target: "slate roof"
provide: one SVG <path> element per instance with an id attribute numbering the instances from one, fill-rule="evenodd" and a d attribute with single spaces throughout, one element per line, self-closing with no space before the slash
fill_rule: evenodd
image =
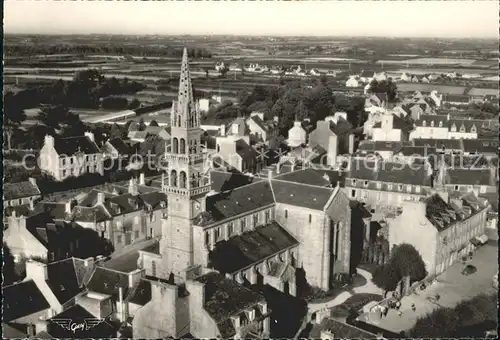
<path id="1" fill-rule="evenodd" d="M 462 150 L 463 148 L 461 139 L 414 139 L 413 142 L 415 146 L 427 146 L 436 148 L 437 151 L 443 150 L 443 148 L 446 150 Z"/>
<path id="2" fill-rule="evenodd" d="M 8 206 L 4 209 L 4 212 L 5 216 L 12 216 L 14 211 L 17 217 L 18 216 L 29 216 L 32 212 L 29 205 L 25 204 L 26 205 Z"/>
<path id="3" fill-rule="evenodd" d="M 81 287 L 87 284 L 92 274 L 93 274 L 94 266 L 85 266 L 85 261 L 82 259 L 77 258 L 73 257 L 73 261 L 74 269 L 78 283 L 79 286 Z"/>
<path id="4" fill-rule="evenodd" d="M 425 127 L 439 127 L 441 123 L 441 127 L 447 127 L 448 121 L 448 117 L 449 116 L 445 115 L 421 114 L 423 115 L 420 115 L 419 119 L 415 121 L 415 125 L 421 127 L 423 127 L 425 121 Z"/>
<path id="5" fill-rule="evenodd" d="M 275 197 L 276 203 L 280 203 L 298 206 L 315 210 L 322 210 L 334 192 L 334 188 L 328 188 L 296 183 L 277 180 L 272 180 L 272 186 Z"/>
<path id="6" fill-rule="evenodd" d="M 13 321 L 22 317 L 36 313 L 51 308 L 44 296 L 38 288 L 34 281 L 29 280 L 2 287 L 3 302 L 2 307 L 3 305 L 2 322 L 8 322 Z"/>
<path id="7" fill-rule="evenodd" d="M 481 153 L 493 153 L 498 154 L 499 150 L 499 139 L 465 139 L 461 142 L 463 143 L 463 148 L 465 152 L 474 153 L 472 152 Z"/>
<path id="8" fill-rule="evenodd" d="M 447 171 L 447 184 L 468 185 L 496 186 L 494 175 L 493 177 L 491 169 L 458 169 L 449 168 Z"/>
<path id="9" fill-rule="evenodd" d="M 389 151 L 398 152 L 402 147 L 403 143 L 398 141 L 364 141 L 359 144 L 358 150 L 367 151 Z"/>
<path id="10" fill-rule="evenodd" d="M 162 209 L 167 207 L 167 198 L 166 194 L 156 191 L 155 191 L 147 193 L 141 194 L 138 195 L 139 199 L 152 209 L 154 210 L 158 209 Z M 164 206 L 162 206 L 162 203 L 164 203 Z"/>
<path id="11" fill-rule="evenodd" d="M 199 277 L 195 280 L 205 284 L 205 299 L 204 308 L 216 322 L 223 338 L 231 337 L 235 331 L 231 321 L 230 317 L 239 313 L 249 308 L 255 307 L 260 302 L 265 302 L 264 297 L 245 287 L 232 280 L 226 278 L 222 275 L 215 272 L 212 272 Z"/>
<path id="12" fill-rule="evenodd" d="M 116 195 L 111 193 L 104 190 L 99 190 L 93 189 L 93 190 L 86 194 L 86 196 L 79 202 L 79 206 L 86 207 L 92 207 L 96 205 L 97 203 L 98 194 L 100 193 L 104 193 L 104 195 L 105 199 L 110 198 L 116 196 Z"/>
<path id="13" fill-rule="evenodd" d="M 91 141 L 89 137 L 85 136 L 76 136 L 78 137 L 55 138 L 54 142 L 54 146 L 56 151 L 60 155 L 72 156 L 79 152 L 83 152 L 85 154 L 97 154 L 101 153 L 95 142 Z"/>
<path id="14" fill-rule="evenodd" d="M 126 296 L 126 301 L 142 306 L 148 303 L 152 299 L 151 292 L 151 282 L 145 279 L 141 279 L 138 284 L 131 289 L 127 297 Z"/>
<path id="15" fill-rule="evenodd" d="M 254 176 L 253 177 L 242 174 L 229 172 L 217 171 L 210 171 L 211 189 L 217 192 L 221 192 L 231 190 L 262 180 L 261 178 Z"/>
<path id="16" fill-rule="evenodd" d="M 129 145 L 128 145 L 120 138 L 115 138 L 107 141 L 107 143 L 111 144 L 117 151 L 120 155 L 128 155 L 132 154 L 132 151 Z"/>
<path id="17" fill-rule="evenodd" d="M 26 330 L 24 329 L 26 328 L 23 324 L 21 328 L 20 325 L 16 324 L 10 324 L 2 322 L 2 335 L 3 339 L 13 339 L 18 338 L 22 339 L 27 338 Z"/>
<path id="18" fill-rule="evenodd" d="M 141 205 L 141 201 L 136 197 L 130 194 L 123 194 L 125 195 L 116 196 L 109 198 L 104 204 L 107 210 L 112 216 L 116 216 L 133 212 L 142 209 Z"/>
<path id="19" fill-rule="evenodd" d="M 263 131 L 268 132 L 269 130 L 265 123 L 258 115 L 255 115 L 250 117 Z"/>
<path id="20" fill-rule="evenodd" d="M 242 159 L 248 163 L 255 159 L 257 157 L 257 153 L 251 146 L 247 144 L 245 140 L 241 139 L 240 139 L 235 142 L 236 146 L 236 153 L 241 156 Z"/>
<path id="21" fill-rule="evenodd" d="M 83 322 L 87 319 L 95 319 L 95 316 L 80 305 L 75 305 L 48 320 L 47 329 L 49 334 L 55 338 L 66 339 L 74 338 L 76 334 L 72 331 L 67 329 L 50 320 L 57 319 L 69 319 L 73 322 L 79 323 Z M 85 339 L 94 338 L 115 338 L 117 333 L 117 328 L 113 327 L 109 322 L 102 322 L 88 330 L 78 330 L 76 335 L 80 338 L 87 338 Z"/>
<path id="22" fill-rule="evenodd" d="M 367 71 L 363 70 L 360 75 L 360 77 L 366 78 L 370 78 L 374 76 L 374 72 L 372 71 Z"/>
<path id="23" fill-rule="evenodd" d="M 63 304 L 70 300 L 83 290 L 80 285 L 75 269 L 72 257 L 67 259 L 50 263 L 47 266 L 48 279 L 46 282 L 60 303 Z"/>
<path id="24" fill-rule="evenodd" d="M 218 242 L 210 255 L 210 262 L 215 269 L 223 273 L 233 273 L 253 264 L 261 261 L 282 251 L 298 244 L 299 242 L 275 221 L 268 224 L 229 239 L 230 240 Z"/>
<path id="25" fill-rule="evenodd" d="M 128 293 L 129 281 L 128 274 L 110 269 L 102 267 L 96 267 L 87 285 L 88 290 L 103 294 L 110 295 L 117 300 L 119 292 L 119 287 L 122 287 L 124 296 Z"/>
<path id="26" fill-rule="evenodd" d="M 492 192 L 494 193 L 489 193 L 479 194 L 479 197 L 487 200 L 491 206 L 491 210 L 494 212 L 498 213 L 498 204 L 499 202 L 498 195 L 499 197 L 498 192 Z"/>
<path id="27" fill-rule="evenodd" d="M 34 209 L 33 214 L 46 213 L 52 218 L 55 220 L 64 220 L 66 217 L 65 204 L 63 203 L 45 202 L 40 202 L 35 205 Z"/>
<path id="28" fill-rule="evenodd" d="M 403 146 L 398 152 L 398 153 L 403 155 L 404 156 L 411 156 L 415 155 L 422 156 L 426 156 L 435 155 L 436 153 L 436 148 L 424 146 Z"/>
<path id="29" fill-rule="evenodd" d="M 10 200 L 29 197 L 42 195 L 37 185 L 35 185 L 29 181 L 23 181 L 25 182 L 9 183 L 10 182 L 4 183 L 3 187 L 4 193 L 4 200 Z"/>
<path id="30" fill-rule="evenodd" d="M 431 180 L 427 173 L 426 169 L 423 165 L 409 164 L 394 162 L 381 162 L 359 161 L 353 160 L 351 163 L 347 178 L 390 183 L 431 186 Z"/>
<path id="31" fill-rule="evenodd" d="M 321 331 L 327 330 L 331 332 L 336 338 L 351 339 L 376 339 L 377 335 L 363 330 L 359 328 L 337 321 L 330 317 L 327 317 L 322 320 L 320 324 L 314 327 L 308 337 L 315 338 L 320 338 L 321 334 Z"/>
<path id="32" fill-rule="evenodd" d="M 331 182 L 325 178 L 319 173 L 321 172 L 314 169 L 303 169 L 291 172 L 283 174 L 279 174 L 274 177 L 275 180 L 277 180 L 295 183 L 302 184 L 306 184 L 316 186 L 324 187 L 331 186 Z"/>
<path id="33" fill-rule="evenodd" d="M 75 206 L 72 212 L 72 216 L 76 222 L 100 222 L 110 220 L 111 216 L 107 212 L 105 208 L 101 204 L 93 207 L 89 207 Z"/>
<path id="34" fill-rule="evenodd" d="M 260 181 L 226 192 L 206 197 L 206 212 L 198 216 L 195 220 L 195 225 L 204 226 L 228 218 L 273 204 L 274 200 L 272 191 L 268 181 Z"/>
<path id="35" fill-rule="evenodd" d="M 453 94 L 443 95 L 443 101 L 446 102 L 452 102 L 465 103 L 469 103 L 470 99 L 471 98 L 467 95 Z"/>
<path id="36" fill-rule="evenodd" d="M 129 131 L 128 136 L 129 139 L 146 139 L 146 138 L 148 134 L 146 131 Z"/>

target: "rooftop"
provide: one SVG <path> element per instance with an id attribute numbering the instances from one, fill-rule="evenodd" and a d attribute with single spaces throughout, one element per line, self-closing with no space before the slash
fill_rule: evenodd
<path id="1" fill-rule="evenodd" d="M 138 305 L 143 306 L 150 301 L 152 297 L 151 294 L 151 282 L 145 279 L 141 279 L 137 285 L 133 288 L 131 290 L 128 295 L 126 299 L 127 301 Z"/>
<path id="2" fill-rule="evenodd" d="M 39 312 L 51 307 L 33 280 L 29 280 L 2 287 L 3 303 L 3 322 L 10 322 L 25 316 Z"/>
<path id="3" fill-rule="evenodd" d="M 297 245 L 298 241 L 276 222 L 272 222 L 264 226 L 260 226 L 253 230 L 231 238 L 229 240 L 218 242 L 210 255 L 210 261 L 214 268 L 223 273 L 232 273 L 265 259 L 293 246 Z"/>
<path id="4" fill-rule="evenodd" d="M 85 154 L 97 154 L 101 153 L 95 142 L 91 141 L 89 137 L 85 136 L 76 136 L 78 137 L 55 138 L 54 142 L 54 146 L 56 150 L 59 155 L 73 156 L 77 153 L 81 152 Z"/>
<path id="5" fill-rule="evenodd" d="M 47 284 L 50 288 L 60 303 L 63 304 L 70 300 L 83 290 L 80 285 L 79 279 L 76 272 L 73 258 L 69 258 L 67 259 L 50 263 L 47 266 L 48 279 Z"/>
<path id="6" fill-rule="evenodd" d="M 350 168 L 347 177 L 349 178 L 392 183 L 431 186 L 431 179 L 424 165 L 415 163 L 411 164 L 392 162 L 379 162 L 363 161 L 361 162 L 354 160 L 350 163 Z"/>
<path id="7" fill-rule="evenodd" d="M 280 203 L 303 207 L 315 210 L 323 210 L 328 201 L 334 192 L 333 188 L 322 187 L 305 184 L 284 181 L 276 179 L 277 180 L 272 180 L 272 188 L 275 198 L 276 203 Z"/>
<path id="8" fill-rule="evenodd" d="M 5 201 L 16 199 L 29 197 L 41 195 L 39 188 L 36 184 L 29 181 L 23 181 L 25 182 L 9 183 L 4 183 L 3 189 L 4 191 L 4 199 Z"/>
<path id="9" fill-rule="evenodd" d="M 103 294 L 110 295 L 117 299 L 119 292 L 119 287 L 123 288 L 123 293 L 125 297 L 127 293 L 129 285 L 129 279 L 127 273 L 121 272 L 106 268 L 102 267 L 96 267 L 87 285 L 88 290 Z"/>

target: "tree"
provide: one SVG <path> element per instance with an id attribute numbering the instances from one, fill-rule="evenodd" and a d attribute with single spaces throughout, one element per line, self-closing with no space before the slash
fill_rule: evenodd
<path id="1" fill-rule="evenodd" d="M 392 249 L 391 254 L 390 261 L 397 269 L 401 277 L 406 276 L 410 276 L 410 282 L 416 282 L 424 279 L 427 275 L 425 264 L 420 254 L 413 245 L 404 243 L 399 245 L 395 245 Z"/>
<path id="2" fill-rule="evenodd" d="M 398 282 L 400 281 L 400 277 L 399 273 L 397 269 L 391 262 L 378 266 L 375 270 L 373 274 L 373 281 L 377 286 L 385 291 L 385 292 L 394 290 L 397 286 Z"/>
<path id="3" fill-rule="evenodd" d="M 6 136 L 7 143 L 7 147 L 10 151 L 12 145 L 11 144 L 12 135 L 20 126 L 25 120 L 26 116 L 22 108 L 22 104 L 19 102 L 17 97 L 11 92 L 7 92 L 4 96 L 4 129 Z"/>
<path id="4" fill-rule="evenodd" d="M 133 110 L 139 108 L 141 104 L 139 100 L 136 98 L 135 98 L 129 103 L 128 108 L 129 109 Z"/>
<path id="5" fill-rule="evenodd" d="M 156 120 L 152 120 L 149 124 L 150 127 L 158 127 L 159 125 Z"/>
<path id="6" fill-rule="evenodd" d="M 383 93 L 387 94 L 387 98 L 389 102 L 392 102 L 396 100 L 397 96 L 397 86 L 395 82 L 393 82 L 392 78 L 389 77 L 387 80 L 378 81 L 375 79 L 372 80 L 369 87 L 368 92 L 371 93 Z"/>
<path id="7" fill-rule="evenodd" d="M 49 134 L 55 134 L 55 132 L 61 128 L 61 122 L 66 119 L 67 115 L 69 114 L 69 110 L 66 106 L 62 105 L 58 105 L 56 106 L 45 106 L 41 107 L 39 114 L 38 112 L 37 118 L 41 123 L 45 125 Z"/>
<path id="8" fill-rule="evenodd" d="M 103 98 L 101 102 L 101 106 L 103 109 L 118 110 L 122 110 L 126 109 L 128 105 L 128 100 L 126 99 L 127 98 L 110 96 L 110 97 Z"/>
<path id="9" fill-rule="evenodd" d="M 114 139 L 118 138 L 122 139 L 125 135 L 124 131 L 118 124 L 114 123 L 111 128 L 109 139 Z"/>

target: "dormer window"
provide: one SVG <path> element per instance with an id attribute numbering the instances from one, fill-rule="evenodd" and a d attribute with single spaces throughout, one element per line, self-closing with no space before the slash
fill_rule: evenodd
<path id="1" fill-rule="evenodd" d="M 392 190 L 393 188 L 393 187 L 392 183 L 389 183 L 387 184 L 388 190 Z"/>
<path id="2" fill-rule="evenodd" d="M 356 179 L 352 179 L 351 182 L 354 187 L 356 184 Z"/>
<path id="3" fill-rule="evenodd" d="M 434 121 L 431 121 L 431 127 L 434 127 Z"/>
<path id="4" fill-rule="evenodd" d="M 455 124 L 454 123 L 451 127 L 451 131 L 454 132 L 456 132 L 457 129 Z"/>
<path id="5" fill-rule="evenodd" d="M 423 127 L 427 126 L 427 124 L 425 120 L 422 121 L 422 125 Z"/>
<path id="6" fill-rule="evenodd" d="M 462 126 L 460 128 L 460 132 L 465 132 L 465 127 L 462 123 Z"/>
<path id="7" fill-rule="evenodd" d="M 441 120 L 439 123 L 439 127 L 442 127 L 443 126 L 443 122 Z"/>
<path id="8" fill-rule="evenodd" d="M 474 133 L 478 132 L 477 131 L 475 126 L 474 124 L 471 128 L 471 132 Z"/>
<path id="9" fill-rule="evenodd" d="M 369 182 L 368 181 L 364 181 L 364 186 L 367 187 Z"/>
<path id="10" fill-rule="evenodd" d="M 376 183 L 377 189 L 381 189 L 382 185 L 382 183 L 380 182 L 378 182 Z"/>
<path id="11" fill-rule="evenodd" d="M 403 190 L 403 185 L 401 184 L 398 185 L 398 190 L 401 191 Z"/>

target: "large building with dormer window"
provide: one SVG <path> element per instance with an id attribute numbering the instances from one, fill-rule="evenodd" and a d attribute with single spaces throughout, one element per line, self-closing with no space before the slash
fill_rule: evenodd
<path id="1" fill-rule="evenodd" d="M 87 173 L 96 173 L 102 175 L 104 174 L 103 155 L 95 142 L 93 133 L 86 132 L 84 136 L 71 137 L 65 138 L 60 138 L 47 135 L 45 138 L 44 144 L 40 152 L 39 160 L 41 170 L 53 176 L 56 180 L 61 181 L 70 177 L 77 177 Z"/>
<path id="2" fill-rule="evenodd" d="M 484 127 L 488 122 L 483 120 L 459 119 L 450 118 L 450 115 L 421 114 L 415 122 L 415 129 L 410 134 L 410 140 L 417 139 L 478 139 L 478 129 Z"/>

